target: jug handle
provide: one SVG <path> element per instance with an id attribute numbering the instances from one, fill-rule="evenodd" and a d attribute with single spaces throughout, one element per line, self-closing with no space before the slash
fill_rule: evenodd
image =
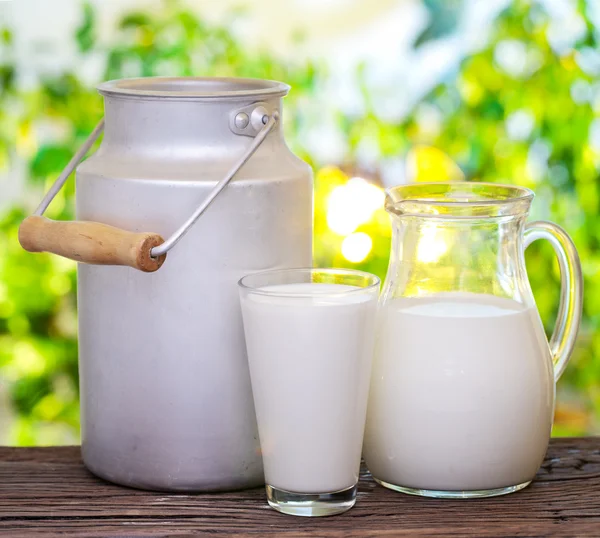
<path id="1" fill-rule="evenodd" d="M 557 255 L 561 278 L 561 291 L 559 308 L 557 316 L 556 325 L 549 343 L 553 360 L 555 380 L 557 381 L 564 371 L 574 349 L 582 314 L 583 300 L 583 276 L 578 252 L 571 238 L 559 225 L 546 221 L 537 221 L 525 224 L 524 241 L 525 250 L 530 244 L 539 239 L 545 239 L 549 241 Z"/>
<path id="2" fill-rule="evenodd" d="M 270 115 L 261 104 L 255 104 L 253 112 L 254 116 L 258 115 L 260 130 L 254 127 L 258 132 L 244 153 L 233 166 L 224 178 L 219 181 L 194 212 L 166 241 L 158 234 L 149 232 L 135 233 L 101 223 L 81 221 L 60 222 L 45 218 L 42 215 L 68 178 L 85 156 L 104 129 L 104 120 L 100 121 L 82 146 L 76 153 L 46 194 L 33 215 L 24 219 L 19 228 L 19 242 L 24 249 L 30 252 L 49 252 L 80 262 L 93 264 L 129 266 L 144 272 L 153 272 L 160 268 L 165 261 L 167 252 L 174 247 L 212 203 L 259 147 L 278 121 L 279 113 L 275 109 Z"/>

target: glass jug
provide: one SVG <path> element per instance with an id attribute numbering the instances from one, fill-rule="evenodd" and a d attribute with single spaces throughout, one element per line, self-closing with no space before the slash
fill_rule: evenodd
<path id="1" fill-rule="evenodd" d="M 380 301 L 379 333 L 373 369 L 363 455 L 374 478 L 382 485 L 401 492 L 436 497 L 481 497 L 511 493 L 529 485 L 543 460 L 550 437 L 554 411 L 555 383 L 562 373 L 573 350 L 582 310 L 582 278 L 579 258 L 573 242 L 561 228 L 549 222 L 525 223 L 534 193 L 521 187 L 466 182 L 405 185 L 388 190 L 385 206 L 393 221 L 393 238 L 390 262 Z M 562 282 L 562 292 L 555 331 L 548 344 L 529 284 L 523 250 L 538 238 L 550 241 L 558 257 Z M 547 266 L 534 269 L 548 271 Z"/>

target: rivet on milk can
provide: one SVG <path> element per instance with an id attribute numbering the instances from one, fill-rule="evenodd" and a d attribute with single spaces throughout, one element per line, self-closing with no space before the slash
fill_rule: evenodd
<path id="1" fill-rule="evenodd" d="M 242 276 L 259 270 L 311 266 L 312 257 L 312 174 L 310 168 L 287 148 L 281 126 L 281 104 L 290 87 L 280 82 L 250 79 L 204 78 L 142 78 L 105 82 L 98 87 L 105 100 L 105 117 L 76 154 L 33 214 L 22 223 L 18 236 L 23 247 L 30 252 L 51 252 L 81 262 L 78 266 L 78 296 L 82 445 L 83 462 L 94 474 L 116 483 L 139 488 L 180 491 L 230 490 L 261 485 L 264 480 L 236 284 Z M 41 216 L 76 166 L 76 222 L 56 222 Z M 105 134 L 99 149 L 84 162 L 80 162 L 104 128 Z"/>

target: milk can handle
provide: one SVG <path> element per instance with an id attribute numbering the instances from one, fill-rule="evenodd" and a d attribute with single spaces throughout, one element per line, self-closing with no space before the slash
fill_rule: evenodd
<path id="1" fill-rule="evenodd" d="M 229 171 L 227 175 L 217 184 L 190 217 L 165 241 L 159 234 L 147 232 L 135 233 L 101 223 L 80 221 L 63 222 L 53 221 L 42 216 L 53 199 L 104 129 L 104 120 L 101 120 L 46 194 L 34 214 L 23 221 L 19 229 L 19 241 L 24 249 L 31 252 L 50 252 L 80 262 L 105 265 L 125 265 L 147 272 L 157 271 L 164 262 L 167 252 L 172 249 L 199 218 L 255 152 L 278 121 L 279 114 L 276 110 L 269 116 L 265 113 L 262 120 L 262 127 L 245 152 Z M 263 111 L 263 107 L 258 107 L 254 110 Z"/>
<path id="2" fill-rule="evenodd" d="M 549 343 L 553 359 L 555 380 L 557 381 L 564 371 L 574 349 L 582 314 L 583 298 L 583 279 L 580 261 L 575 245 L 567 233 L 560 227 L 553 223 L 545 221 L 538 221 L 525 224 L 524 247 L 527 248 L 530 244 L 539 239 L 545 239 L 550 242 L 558 258 L 561 278 L 561 291 L 559 308 L 556 321 L 556 325 Z"/>

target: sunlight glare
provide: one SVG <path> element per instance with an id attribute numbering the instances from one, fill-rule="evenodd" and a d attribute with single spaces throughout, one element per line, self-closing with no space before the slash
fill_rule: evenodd
<path id="1" fill-rule="evenodd" d="M 443 237 L 441 230 L 438 230 L 435 225 L 424 227 L 418 244 L 417 257 L 419 261 L 427 263 L 436 262 L 441 256 L 447 252 L 448 246 Z"/>
<path id="2" fill-rule="evenodd" d="M 353 263 L 358 263 L 363 261 L 369 254 L 372 248 L 372 240 L 370 236 L 362 232 L 357 232 L 348 236 L 343 240 L 341 248 L 342 254 L 347 260 Z"/>
<path id="3" fill-rule="evenodd" d="M 345 184 L 337 187 L 332 191 L 327 200 L 327 223 L 329 228 L 337 234 L 345 236 L 352 233 L 361 225 L 369 221 L 372 217 L 374 212 L 383 206 L 385 195 L 382 189 L 368 182 L 362 178 L 354 177 Z"/>

